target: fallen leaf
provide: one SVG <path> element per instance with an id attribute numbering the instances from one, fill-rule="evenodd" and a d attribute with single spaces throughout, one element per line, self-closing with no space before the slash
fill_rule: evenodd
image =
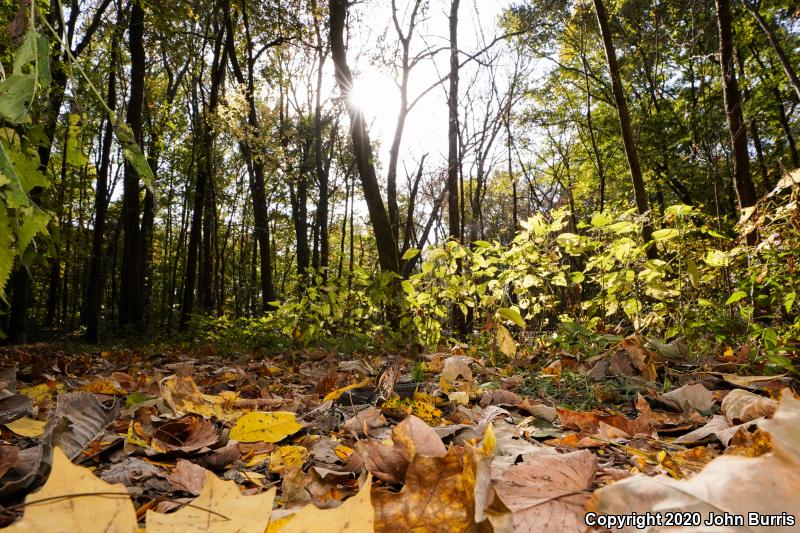
<path id="1" fill-rule="evenodd" d="M 422 455 L 430 457 L 442 457 L 447 453 L 447 449 L 441 439 L 431 427 L 419 418 L 412 415 L 405 419 L 393 429 L 392 434 L 395 445 L 404 447 L 407 451 L 407 454 L 410 460 L 416 455 Z"/>
<path id="2" fill-rule="evenodd" d="M 25 395 L 19 394 L 3 397 L 0 401 L 0 425 L 9 423 L 21 418 L 27 414 L 32 413 L 33 404 L 31 398 Z"/>
<path id="3" fill-rule="evenodd" d="M 280 446 L 269 455 L 270 463 L 269 468 L 270 472 L 284 475 L 286 472 L 301 467 L 308 455 L 308 451 L 305 447 L 299 446 Z"/>
<path id="4" fill-rule="evenodd" d="M 738 387 L 751 388 L 757 389 L 762 387 L 771 383 L 784 382 L 788 380 L 785 375 L 764 376 L 741 376 L 734 374 L 721 374 L 722 378 L 727 382 Z"/>
<path id="5" fill-rule="evenodd" d="M 454 381 L 460 377 L 466 380 L 473 380 L 473 374 L 469 365 L 474 361 L 471 357 L 457 355 L 448 357 L 444 362 L 444 366 L 440 374 L 444 378 L 450 382 Z"/>
<path id="6" fill-rule="evenodd" d="M 47 481 L 41 489 L 28 495 L 25 500 L 25 511 L 22 519 L 3 530 L 10 533 L 36 531 L 55 533 L 69 533 L 79 531 L 87 533 L 116 532 L 137 532 L 137 522 L 135 510 L 126 488 L 120 484 L 109 484 L 96 477 L 90 470 L 74 465 L 63 451 L 56 447 L 53 451 L 53 466 Z"/>
<path id="7" fill-rule="evenodd" d="M 14 468 L 19 464 L 20 449 L 16 446 L 4 445 L 0 447 L 0 478 L 2 478 L 9 469 Z"/>
<path id="8" fill-rule="evenodd" d="M 721 411 L 728 419 L 733 424 L 749 422 L 758 418 L 771 416 L 777 408 L 778 402 L 769 398 L 764 397 L 742 389 L 734 389 L 726 395 L 721 404 Z"/>
<path id="9" fill-rule="evenodd" d="M 368 436 L 371 430 L 386 426 L 387 422 L 380 409 L 374 407 L 370 407 L 361 411 L 353 417 L 345 421 L 342 427 L 355 435 L 362 434 Z"/>
<path id="10" fill-rule="evenodd" d="M 120 388 L 119 384 L 113 381 L 101 379 L 99 380 L 93 381 L 82 386 L 79 391 L 97 394 L 112 395 L 126 396 L 127 392 Z"/>
<path id="11" fill-rule="evenodd" d="M 510 467 L 503 474 L 501 478 L 494 481 L 493 486 L 498 496 L 512 513 L 515 531 L 538 531 L 581 532 L 585 531 L 584 514 L 584 505 L 589 497 L 589 493 L 597 468 L 597 460 L 592 452 L 586 450 L 563 454 L 544 454 L 526 458 L 523 462 Z"/>
<path id="12" fill-rule="evenodd" d="M 323 402 L 327 401 L 331 401 L 339 399 L 343 393 L 349 390 L 357 388 L 366 386 L 370 384 L 370 380 L 367 379 L 360 382 L 345 386 L 339 389 L 334 390 L 330 392 L 323 398 Z"/>
<path id="13" fill-rule="evenodd" d="M 29 438 L 37 438 L 42 436 L 45 432 L 46 422 L 37 420 L 29 417 L 24 417 L 5 424 L 9 430 L 18 435 Z"/>
<path id="14" fill-rule="evenodd" d="M 157 427 L 153 434 L 150 446 L 155 450 L 162 453 L 171 451 L 194 452 L 215 444 L 219 437 L 215 428 L 210 422 L 197 416 L 188 415 L 176 420 L 169 421 Z"/>
<path id="15" fill-rule="evenodd" d="M 168 406 L 180 415 L 191 413 L 197 414 L 210 419 L 215 413 L 214 404 L 205 397 L 190 376 L 181 376 L 177 375 L 165 378 L 159 383 L 161 394 Z"/>
<path id="16" fill-rule="evenodd" d="M 701 442 L 711 436 L 716 437 L 726 447 L 737 431 L 741 428 L 746 428 L 753 424 L 753 421 L 738 425 L 732 426 L 727 418 L 721 415 L 714 415 L 705 425 L 691 432 L 676 438 L 673 442 L 676 444 L 691 444 Z"/>
<path id="17" fill-rule="evenodd" d="M 700 383 L 685 385 L 679 388 L 659 396 L 659 400 L 673 408 L 681 412 L 689 412 L 696 410 L 707 414 L 711 410 L 715 403 L 713 393 L 707 389 Z"/>
<path id="18" fill-rule="evenodd" d="M 294 412 L 252 412 L 242 416 L 231 429 L 230 438 L 242 442 L 266 442 L 271 443 L 278 442 L 302 429 L 301 425 L 297 423 Z"/>
<path id="19" fill-rule="evenodd" d="M 53 444 L 59 447 L 73 460 L 79 456 L 89 445 L 93 441 L 105 434 L 106 429 L 116 418 L 119 413 L 119 405 L 116 399 L 109 408 L 100 402 L 93 394 L 85 392 L 58 394 L 55 409 L 49 413 L 46 430 L 52 433 Z"/>
<path id="20" fill-rule="evenodd" d="M 199 495 L 202 491 L 207 475 L 208 471 L 204 468 L 184 459 L 179 459 L 175 468 L 168 478 L 176 490 L 182 490 L 190 493 L 194 495 Z"/>
<path id="21" fill-rule="evenodd" d="M 636 475 L 602 488 L 595 492 L 588 505 L 590 511 L 605 514 L 624 514 L 652 512 L 690 511 L 700 513 L 703 524 L 712 512 L 719 515 L 725 512 L 738 515 L 744 512 L 785 517 L 787 512 L 800 509 L 800 411 L 800 400 L 794 399 L 790 393 L 785 393 L 773 418 L 760 421 L 759 426 L 771 434 L 774 451 L 754 458 L 728 455 L 715 458 L 700 473 L 688 480 L 675 480 L 662 475 L 653 478 L 642 475 Z M 670 528 L 653 526 L 647 530 L 655 533 L 666 531 Z M 754 480 L 758 480 L 758 488 L 754 491 Z M 763 526 L 760 531 L 769 529 Z"/>
<path id="22" fill-rule="evenodd" d="M 375 514 L 371 500 L 371 476 L 367 476 L 365 483 L 356 495 L 344 501 L 341 506 L 334 509 L 322 510 L 310 504 L 305 507 L 290 517 L 283 527 L 276 530 L 282 533 L 315 533 L 323 531 L 327 533 L 372 533 L 375 526 Z"/>
<path id="23" fill-rule="evenodd" d="M 199 496 L 188 505 L 173 513 L 165 514 L 148 510 L 146 514 L 147 533 L 185 533 L 189 532 L 216 533 L 263 533 L 269 521 L 276 489 L 252 496 L 243 496 L 234 481 L 223 481 L 211 472 L 207 472 L 205 482 Z"/>
<path id="24" fill-rule="evenodd" d="M 415 531 L 436 532 L 465 531 L 474 527 L 476 514 L 476 488 L 480 462 L 488 459 L 480 449 L 452 446 L 444 457 L 426 457 L 418 454 L 411 462 L 406 473 L 405 483 L 400 493 L 377 491 L 373 493 L 372 500 L 375 510 L 375 532 Z"/>

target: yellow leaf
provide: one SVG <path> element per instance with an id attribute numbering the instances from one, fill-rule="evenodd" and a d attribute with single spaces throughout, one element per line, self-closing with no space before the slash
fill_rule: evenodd
<path id="1" fill-rule="evenodd" d="M 30 532 L 66 533 L 79 531 L 83 533 L 107 532 L 122 533 L 133 533 L 137 531 L 137 522 L 135 510 L 126 488 L 121 484 L 109 484 L 96 477 L 91 471 L 73 464 L 60 448 L 55 448 L 53 454 L 53 467 L 45 485 L 38 491 L 27 495 L 25 502 L 25 513 L 22 519 L 4 530 L 9 533 Z"/>
<path id="2" fill-rule="evenodd" d="M 198 414 L 206 418 L 210 418 L 215 414 L 214 407 L 214 403 L 208 401 L 194 382 L 191 377 L 185 376 L 171 376 L 161 381 L 160 386 L 161 394 L 166 402 L 176 413 L 181 414 L 191 413 Z"/>
<path id="3" fill-rule="evenodd" d="M 339 399 L 343 393 L 349 390 L 365 386 L 369 384 L 371 380 L 367 379 L 360 382 L 352 384 L 330 392 L 323 398 L 323 402 L 329 401 L 333 401 Z"/>
<path id="4" fill-rule="evenodd" d="M 351 448 L 341 444 L 334 447 L 334 451 L 338 458 L 345 462 L 347 457 L 351 455 L 355 451 Z"/>
<path id="5" fill-rule="evenodd" d="M 260 454 L 256 454 L 251 458 L 247 461 L 246 466 L 249 467 L 253 467 L 261 464 L 270 458 L 270 454 L 266 453 L 262 453 Z"/>
<path id="6" fill-rule="evenodd" d="M 411 404 L 411 413 L 421 419 L 430 424 L 434 424 L 438 422 L 442 415 L 441 410 L 427 403 L 415 399 Z"/>
<path id="7" fill-rule="evenodd" d="M 127 392 L 123 390 L 114 382 L 106 380 L 97 380 L 84 385 L 78 390 L 95 394 L 118 395 L 122 396 L 127 395 Z"/>
<path id="8" fill-rule="evenodd" d="M 272 443 L 280 441 L 302 429 L 301 425 L 297 423 L 294 412 L 252 412 L 242 416 L 231 429 L 230 438 L 242 442 L 267 442 Z"/>
<path id="9" fill-rule="evenodd" d="M 173 513 L 165 514 L 148 510 L 146 517 L 147 533 L 185 533 L 189 532 L 216 533 L 236 532 L 241 533 L 263 533 L 269 521 L 276 489 L 253 496 L 242 496 L 235 481 L 223 481 L 211 472 L 207 472 L 204 486 L 199 496 L 191 502 L 192 506 L 187 506 Z"/>
<path id="10" fill-rule="evenodd" d="M 496 448 L 497 443 L 495 434 L 493 428 L 493 424 L 490 422 L 487 426 L 484 435 L 482 445 L 482 450 L 486 456 L 491 456 L 494 452 Z"/>
<path id="11" fill-rule="evenodd" d="M 305 447 L 288 445 L 279 447 L 270 455 L 270 464 L 269 468 L 270 472 L 281 474 L 293 469 L 302 465 L 307 455 L 308 451 Z"/>
<path id="12" fill-rule="evenodd" d="M 507 356 L 512 357 L 516 355 L 516 344 L 508 329 L 498 323 L 496 337 L 499 350 Z"/>
<path id="13" fill-rule="evenodd" d="M 370 474 L 358 494 L 348 499 L 339 507 L 326 510 L 319 509 L 310 504 L 291 516 L 286 525 L 276 531 L 280 533 L 315 533 L 323 531 L 327 533 L 372 533 L 374 528 L 374 511 L 372 506 L 370 492 L 372 479 Z"/>
<path id="14" fill-rule="evenodd" d="M 53 390 L 47 383 L 44 383 L 39 385 L 21 388 L 18 390 L 19 394 L 23 394 L 28 396 L 32 399 L 34 404 L 40 404 L 44 400 L 50 397 Z"/>
<path id="15" fill-rule="evenodd" d="M 44 433 L 46 422 L 33 419 L 29 417 L 24 417 L 17 420 L 5 424 L 7 428 L 16 434 L 24 437 L 33 438 L 41 437 Z"/>

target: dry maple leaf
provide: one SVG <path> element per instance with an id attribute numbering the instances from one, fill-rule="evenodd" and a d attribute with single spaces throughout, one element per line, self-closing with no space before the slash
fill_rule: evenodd
<path id="1" fill-rule="evenodd" d="M 60 448 L 54 448 L 53 453 L 53 468 L 44 486 L 39 490 L 28 495 L 25 501 L 25 512 L 22 519 L 4 530 L 9 533 L 26 532 L 73 533 L 79 531 L 83 533 L 135 533 L 137 529 L 136 513 L 126 488 L 120 484 L 109 484 L 96 477 L 91 471 L 73 464 Z"/>
<path id="2" fill-rule="evenodd" d="M 473 448 L 456 446 L 451 448 L 444 457 L 428 457 L 417 455 L 410 464 L 406 473 L 405 484 L 401 492 L 374 491 L 372 500 L 375 507 L 375 532 L 422 531 L 431 533 L 442 532 L 467 531 L 476 527 L 476 486 L 480 486 L 477 474 L 487 475 L 479 464 L 489 458 L 481 451 Z"/>
<path id="3" fill-rule="evenodd" d="M 267 492 L 252 496 L 243 496 L 235 482 L 222 480 L 212 473 L 207 471 L 205 482 L 199 496 L 188 505 L 173 513 L 164 514 L 148 510 L 146 516 L 147 533 L 263 533 L 268 524 L 276 490 L 272 489 Z"/>
<path id="4" fill-rule="evenodd" d="M 513 514 L 514 530 L 519 532 L 528 531 L 556 531 L 560 532 L 585 531 L 583 506 L 589 497 L 588 490 L 591 486 L 597 469 L 597 460 L 592 452 L 586 450 L 563 454 L 543 454 L 526 457 L 523 462 L 506 469 L 500 478 L 492 482 L 497 495 Z"/>

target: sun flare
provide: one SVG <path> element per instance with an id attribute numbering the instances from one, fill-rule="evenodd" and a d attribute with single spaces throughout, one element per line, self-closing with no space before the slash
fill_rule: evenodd
<path id="1" fill-rule="evenodd" d="M 354 77 L 353 86 L 348 97 L 349 104 L 363 113 L 368 120 L 378 117 L 387 113 L 392 116 L 395 112 L 398 89 L 392 80 L 378 73 L 370 73 Z"/>

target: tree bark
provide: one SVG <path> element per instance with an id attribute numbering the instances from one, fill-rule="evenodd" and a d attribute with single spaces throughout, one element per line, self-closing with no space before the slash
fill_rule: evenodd
<path id="1" fill-rule="evenodd" d="M 377 246 L 380 266 L 383 271 L 399 273 L 399 255 L 391 224 L 385 208 L 375 170 L 371 143 L 363 114 L 356 106 L 348 106 L 351 125 L 351 135 L 356 162 Z M 332 56 L 335 67 L 335 76 L 341 92 L 346 95 L 350 92 L 353 82 L 352 74 L 348 65 L 344 43 L 344 29 L 348 6 L 348 0 L 329 0 L 330 18 L 330 40 Z"/>
<path id="2" fill-rule="evenodd" d="M 720 64 L 722 77 L 724 102 L 733 155 L 733 173 L 735 189 L 740 211 L 756 204 L 756 193 L 750 174 L 747 135 L 743 117 L 741 97 L 734 67 L 733 40 L 731 21 L 730 4 L 729 0 L 715 0 L 716 4 L 717 23 L 719 32 Z M 748 244 L 755 244 L 756 232 L 750 232 L 746 237 Z"/>
<path id="3" fill-rule="evenodd" d="M 98 169 L 94 203 L 95 207 L 95 214 L 89 274 L 86 295 L 86 316 L 84 320 L 86 327 L 85 340 L 89 343 L 98 343 L 100 338 L 100 330 L 99 326 L 103 294 L 103 289 L 105 276 L 104 265 L 104 252 L 103 248 L 108 202 L 108 177 L 110 165 L 111 146 L 113 141 L 113 119 L 109 116 L 106 120 L 103 135 L 100 161 Z M 116 108 L 116 58 L 117 40 L 115 35 L 112 41 L 110 56 L 108 86 L 106 104 L 113 112 Z"/>
<path id="4" fill-rule="evenodd" d="M 652 225 L 649 219 L 649 206 L 638 155 L 633 136 L 630 116 L 623 87 L 607 14 L 602 0 L 593 0 L 597 18 L 605 50 L 609 71 L 612 81 L 612 91 L 617 109 L 624 149 L 629 166 L 637 209 L 640 215 L 647 217 L 642 228 L 642 235 L 645 243 L 650 243 L 647 249 L 647 257 L 654 260 L 658 255 L 652 237 Z"/>
<path id="5" fill-rule="evenodd" d="M 140 331 L 144 325 L 144 275 L 141 258 L 142 248 L 140 241 L 140 179 L 133 166 L 126 161 L 124 168 L 122 218 L 124 235 L 119 307 L 119 321 L 121 326 L 129 326 Z M 126 121 L 132 132 L 136 143 L 142 146 L 143 131 L 142 118 L 144 95 L 145 57 L 144 40 L 144 13 L 140 0 L 133 0 L 129 25 L 130 81 L 130 91 Z"/>
<path id="6" fill-rule="evenodd" d="M 742 0 L 746 8 L 751 14 L 761 28 L 779 59 L 780 63 L 799 99 L 800 99 L 800 78 L 792 65 L 790 60 L 780 43 L 775 33 L 767 21 L 760 13 L 757 6 L 752 4 L 750 0 Z"/>

